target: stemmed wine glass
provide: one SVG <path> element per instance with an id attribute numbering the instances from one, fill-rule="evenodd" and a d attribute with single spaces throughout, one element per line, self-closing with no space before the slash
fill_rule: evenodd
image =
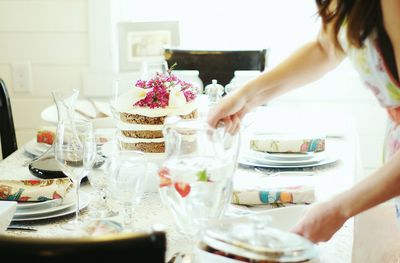
<path id="1" fill-rule="evenodd" d="M 91 123 L 87 121 L 70 119 L 71 120 L 63 120 L 58 123 L 57 130 L 57 136 L 55 142 L 55 157 L 61 169 L 71 180 L 75 186 L 76 194 L 75 217 L 73 220 L 68 222 L 68 223 L 62 227 L 67 230 L 78 230 L 82 228 L 82 224 L 79 220 L 79 188 L 81 181 L 90 171 L 92 169 L 96 154 L 96 146 L 93 133 L 93 128 Z"/>
<path id="2" fill-rule="evenodd" d="M 147 160 L 143 152 L 137 151 L 128 151 L 121 150 L 113 152 L 108 160 L 109 182 L 109 188 L 112 198 L 122 205 L 124 210 L 123 217 L 123 225 L 126 230 L 132 229 L 132 218 L 134 206 L 140 203 L 146 182 L 146 174 Z"/>

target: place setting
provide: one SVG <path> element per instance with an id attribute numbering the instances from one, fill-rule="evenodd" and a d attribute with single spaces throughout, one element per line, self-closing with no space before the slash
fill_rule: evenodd
<path id="1" fill-rule="evenodd" d="M 267 133 L 257 132 L 250 135 L 250 138 L 244 142 L 239 159 L 239 164 L 243 166 L 260 168 L 283 169 L 292 169 L 313 167 L 325 165 L 334 163 L 338 161 L 338 157 L 334 152 L 332 143 L 323 135 L 302 134 L 290 133 Z"/>
<path id="2" fill-rule="evenodd" d="M 12 217 L 12 222 L 31 221 L 53 218 L 59 217 L 75 213 L 76 211 L 76 205 L 73 191 L 69 191 L 64 198 L 55 199 L 39 202 L 20 202 L 17 204 L 17 208 L 13 218 Z M 87 207 L 90 201 L 90 195 L 82 191 L 80 194 L 80 199 L 79 210 Z"/>

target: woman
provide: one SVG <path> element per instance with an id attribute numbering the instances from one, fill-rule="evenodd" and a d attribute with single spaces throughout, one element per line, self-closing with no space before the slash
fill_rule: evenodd
<path id="1" fill-rule="evenodd" d="M 322 28 L 317 38 L 302 47 L 275 68 L 246 83 L 242 88 L 225 97 L 209 115 L 209 124 L 215 127 L 222 120 L 230 133 L 236 133 L 240 127 L 240 121 L 247 112 L 253 108 L 297 87 L 317 79 L 334 68 L 347 56 L 352 62 L 359 73 L 366 86 L 372 90 L 381 104 L 386 108 L 391 121 L 388 127 L 385 149 L 387 160 L 379 169 L 364 180 L 353 187 L 328 201 L 312 206 L 300 222 L 294 227 L 293 231 L 315 242 L 330 240 L 332 236 L 350 217 L 392 198 L 400 195 L 400 123 L 400 84 L 399 80 L 400 66 L 400 0 L 317 0 L 318 10 L 323 22 Z M 400 217 L 400 202 L 396 202 L 397 216 Z"/>

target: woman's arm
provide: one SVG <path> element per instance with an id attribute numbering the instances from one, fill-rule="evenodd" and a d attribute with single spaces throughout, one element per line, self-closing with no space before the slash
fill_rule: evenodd
<path id="1" fill-rule="evenodd" d="M 397 68 L 398 76 L 400 76 L 400 1 L 392 0 L 381 0 L 381 7 L 383 15 L 383 24 L 392 44 L 393 49 Z"/>
<path id="2" fill-rule="evenodd" d="M 329 27 L 325 27 L 325 29 L 320 31 L 317 39 L 305 45 L 299 49 L 280 64 L 270 71 L 264 73 L 247 83 L 242 87 L 234 92 L 224 97 L 214 110 L 209 115 L 209 122 L 214 128 L 221 119 L 225 124 L 230 132 L 234 132 L 239 128 L 238 123 L 243 116 L 251 109 L 284 93 L 295 88 L 313 81 L 319 78 L 327 72 L 337 66 L 343 60 L 343 53 L 335 48 L 333 43 L 329 37 Z"/>
<path id="3" fill-rule="evenodd" d="M 343 55 L 340 51 L 336 50 L 327 35 L 326 31 L 321 31 L 316 40 L 306 44 L 299 49 L 288 58 L 272 70 L 263 74 L 258 78 L 251 81 L 244 86 L 241 94 L 245 96 L 252 107 L 257 106 L 275 97 L 302 85 L 309 83 L 318 79 L 326 73 L 334 68 L 342 61 Z"/>
<path id="4" fill-rule="evenodd" d="M 343 224 L 347 219 L 383 202 L 400 195 L 400 151 L 398 151 L 388 162 L 379 169 L 359 183 L 348 190 L 335 196 L 329 201 L 317 204 L 309 210 L 301 221 L 292 231 L 301 235 L 314 242 L 324 241 L 329 240 L 332 236 Z"/>

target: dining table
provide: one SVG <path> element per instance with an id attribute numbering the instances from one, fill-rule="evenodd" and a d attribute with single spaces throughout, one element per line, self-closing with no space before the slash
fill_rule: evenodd
<path id="1" fill-rule="evenodd" d="M 312 176 L 300 176 L 295 180 L 303 180 L 306 184 L 314 187 L 317 201 L 327 200 L 353 185 L 356 175 L 359 171 L 358 162 L 359 158 L 356 133 L 346 122 L 341 125 L 346 128 L 337 133 L 327 133 L 326 139 L 331 151 L 338 159 L 328 164 L 310 167 L 291 169 L 296 172 L 311 172 Z M 135 208 L 133 216 L 134 231 L 149 231 L 156 229 L 166 231 L 167 235 L 167 246 L 166 259 L 170 258 L 177 253 L 191 253 L 199 240 L 196 237 L 180 233 L 177 227 L 172 214 L 163 203 L 157 190 L 150 187 L 144 194 L 141 202 Z M 316 262 L 331 262 L 337 263 L 352 262 L 353 246 L 354 220 L 350 218 L 329 241 L 318 244 L 319 252 Z M 12 222 L 11 225 L 22 227 L 32 228 L 36 231 L 14 230 L 7 230 L 4 234 L 22 237 L 49 237 L 66 236 L 70 234 L 60 227 L 72 218 L 73 214 L 63 216 L 32 221 Z M 26 163 L 30 161 L 30 156 L 26 155 L 23 144 L 16 152 L 0 162 L 0 181 L 3 175 L 17 178 L 22 174 L 29 173 Z M 239 164 L 233 176 L 234 188 L 244 183 L 248 183 L 262 176 L 268 177 L 277 172 L 288 171 L 284 168 L 263 168 Z M 270 110 L 267 106 L 258 110 L 242 131 L 243 137 L 242 144 L 246 143 L 246 135 L 250 134 L 252 130 L 261 128 L 269 123 L 267 115 L 262 112 Z M 243 206 L 230 204 L 227 211 L 260 211 L 273 208 L 265 208 L 261 205 L 257 206 Z M 88 181 L 84 181 L 81 187 L 81 191 L 86 192 L 92 199 L 96 198 L 96 193 Z M 84 222 L 92 219 L 89 215 L 91 204 L 80 211 L 80 217 Z M 108 218 L 121 223 L 121 214 Z M 275 112 L 269 116 L 275 120 L 280 118 Z M 279 176 L 269 177 L 270 180 L 279 179 Z M 318 126 L 325 126 L 319 122 Z M 111 202 L 111 206 L 116 205 Z"/>

